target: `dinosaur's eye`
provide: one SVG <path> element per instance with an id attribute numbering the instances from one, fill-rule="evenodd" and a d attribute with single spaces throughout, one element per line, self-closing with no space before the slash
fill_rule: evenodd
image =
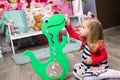
<path id="1" fill-rule="evenodd" d="M 47 23 L 50 21 L 46 18 L 45 20 L 44 18 L 44 22 Z"/>

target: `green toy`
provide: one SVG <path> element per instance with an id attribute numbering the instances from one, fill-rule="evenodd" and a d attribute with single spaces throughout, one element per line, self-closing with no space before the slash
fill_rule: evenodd
<path id="1" fill-rule="evenodd" d="M 49 59 L 48 60 L 44 62 L 40 62 L 40 61 L 36 59 L 35 55 L 30 51 L 25 51 L 24 54 L 25 55 L 30 57 L 31 61 L 31 63 L 32 67 L 38 76 L 44 80 L 64 80 L 64 78 L 67 74 L 69 70 L 69 65 L 68 60 L 62 50 L 65 46 L 67 42 L 67 40 L 68 40 L 66 36 L 62 36 L 62 42 L 59 42 L 58 37 L 59 32 L 60 32 L 65 25 L 65 16 L 61 14 L 56 14 L 54 15 L 49 18 L 45 18 L 43 21 L 42 30 L 43 34 L 47 37 L 49 43 L 50 55 Z"/>

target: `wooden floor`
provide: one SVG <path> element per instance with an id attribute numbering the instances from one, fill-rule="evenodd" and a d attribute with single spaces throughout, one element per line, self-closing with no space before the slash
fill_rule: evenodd
<path id="1" fill-rule="evenodd" d="M 15 64 L 11 58 L 11 55 L 13 54 L 6 54 L 5 53 L 4 58 L 0 59 L 0 80 L 41 80 L 34 72 L 32 68 L 31 69 L 31 65 L 30 63 L 28 64 L 22 65 L 20 66 Z M 117 69 L 115 70 L 120 70 L 120 26 L 116 26 L 118 27 L 109 28 L 111 29 L 104 30 L 105 34 L 108 44 L 108 48 L 109 62 L 110 68 Z M 80 56 L 81 56 L 77 50 L 76 52 L 69 54 L 67 54 L 68 60 L 69 58 L 70 68 L 71 66 L 70 71 L 65 80 L 75 80 L 73 76 L 74 75 L 71 75 L 72 68 L 73 64 L 78 63 L 76 62 L 80 62 Z M 120 79 L 114 79 L 115 80 L 120 80 Z M 109 79 L 112 80 L 113 80 L 113 79 Z"/>

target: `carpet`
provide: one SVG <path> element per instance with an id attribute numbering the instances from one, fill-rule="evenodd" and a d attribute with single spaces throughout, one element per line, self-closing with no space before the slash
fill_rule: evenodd
<path id="1" fill-rule="evenodd" d="M 72 41 L 68 42 L 64 48 L 63 47 L 63 52 L 66 53 L 71 53 L 71 52 L 79 50 L 80 46 L 80 41 L 75 40 L 77 41 Z M 30 62 L 30 61 L 29 57 L 23 55 L 23 53 L 18 53 L 20 54 L 13 55 L 11 56 L 14 61 L 17 65 L 20 65 L 25 64 Z M 35 55 L 38 60 L 44 59 L 49 57 L 49 47 L 45 47 L 47 48 L 43 48 L 36 50 L 32 50 L 32 51 Z"/>

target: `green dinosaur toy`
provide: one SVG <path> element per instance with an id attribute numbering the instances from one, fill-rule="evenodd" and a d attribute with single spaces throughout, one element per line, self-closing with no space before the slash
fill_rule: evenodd
<path id="1" fill-rule="evenodd" d="M 47 37 L 49 43 L 50 55 L 50 56 L 48 60 L 44 62 L 40 62 L 40 61 L 36 59 L 35 55 L 30 51 L 28 51 L 28 50 L 24 52 L 24 55 L 29 56 L 31 61 L 31 64 L 33 69 L 39 77 L 43 79 L 44 80 L 63 80 L 64 78 L 67 74 L 69 70 L 69 65 L 68 60 L 62 50 L 65 46 L 67 42 L 67 40 L 68 40 L 66 36 L 62 36 L 62 42 L 59 42 L 58 37 L 59 32 L 60 32 L 65 25 L 65 16 L 64 16 L 61 14 L 56 14 L 54 15 L 49 18 L 45 18 L 43 21 L 42 30 L 43 34 Z"/>

